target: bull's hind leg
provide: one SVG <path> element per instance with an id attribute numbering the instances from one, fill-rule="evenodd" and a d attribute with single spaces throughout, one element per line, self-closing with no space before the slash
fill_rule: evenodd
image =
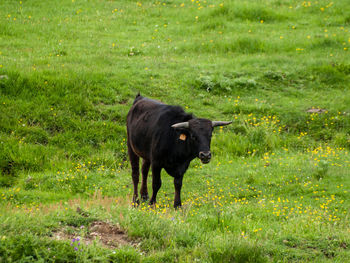
<path id="1" fill-rule="evenodd" d="M 133 151 L 131 147 L 128 142 L 128 149 L 129 159 L 131 164 L 132 172 L 132 178 L 134 187 L 133 202 L 134 205 L 138 205 L 139 203 L 138 196 L 138 192 L 139 174 L 139 156 L 136 155 Z"/>
<path id="2" fill-rule="evenodd" d="M 152 163 L 152 189 L 153 191 L 152 196 L 150 201 L 150 205 L 156 203 L 156 198 L 159 188 L 160 190 L 161 184 L 161 168 L 159 167 L 155 167 Z"/>
<path id="3" fill-rule="evenodd" d="M 143 201 L 147 201 L 149 197 L 148 195 L 147 180 L 149 170 L 150 166 L 150 162 L 144 159 L 143 158 L 142 171 L 142 180 L 140 192 L 142 202 Z"/>

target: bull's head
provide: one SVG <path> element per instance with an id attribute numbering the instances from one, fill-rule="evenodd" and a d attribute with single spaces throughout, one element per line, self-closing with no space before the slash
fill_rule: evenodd
<path id="1" fill-rule="evenodd" d="M 219 126 L 224 126 L 233 122 L 229 121 L 228 122 L 222 121 L 211 121 L 207 119 L 199 119 L 195 118 L 188 121 L 174 124 L 170 127 L 181 130 L 182 129 L 187 131 L 189 135 L 189 140 L 191 140 L 191 144 L 195 147 L 197 153 L 198 153 L 197 157 L 201 160 L 201 162 L 205 164 L 210 162 L 211 158 L 210 146 L 213 128 Z M 185 140 L 187 139 L 186 135 L 182 135 L 183 137 L 179 139 Z"/>

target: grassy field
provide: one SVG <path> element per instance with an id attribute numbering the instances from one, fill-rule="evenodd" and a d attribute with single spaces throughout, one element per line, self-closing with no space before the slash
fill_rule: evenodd
<path id="1" fill-rule="evenodd" d="M 327 1 L 275 0 L 221 0 L 109 1 L 102 0 L 20 1 L 2 0 L 0 6 L 0 262 L 350 262 L 350 55 L 350 5 L 348 0 Z M 143 95 L 171 104 L 180 105 L 197 116 L 218 120 L 234 120 L 233 124 L 215 132 L 212 141 L 213 160 L 205 166 L 194 160 L 185 176 L 182 193 L 183 207 L 179 211 L 172 208 L 174 191 L 172 178 L 163 171 L 163 184 L 158 196 L 158 204 L 151 207 L 144 203 L 137 208 L 131 207 L 132 193 L 131 172 L 127 157 L 125 118 L 138 90 Z"/>

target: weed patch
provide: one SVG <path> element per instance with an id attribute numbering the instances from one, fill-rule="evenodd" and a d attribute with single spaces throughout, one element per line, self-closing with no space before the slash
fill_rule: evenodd
<path id="1" fill-rule="evenodd" d="M 235 92 L 241 92 L 245 90 L 249 90 L 254 89 L 259 87 L 259 84 L 253 79 L 255 78 L 251 78 L 244 76 L 238 76 L 230 75 L 232 76 L 219 75 L 207 74 L 203 73 L 198 77 L 193 85 L 198 88 L 214 94 L 231 94 Z"/>
<path id="2" fill-rule="evenodd" d="M 271 22 L 282 21 L 288 18 L 286 15 L 277 13 L 270 8 L 263 5 L 259 5 L 254 3 L 247 5 L 246 3 L 238 5 L 237 3 L 233 3 L 216 9 L 211 12 L 210 15 L 212 17 L 222 16 L 229 20 L 235 20 L 235 19 L 243 21 L 248 21 L 260 23 L 258 22 L 262 21 Z"/>

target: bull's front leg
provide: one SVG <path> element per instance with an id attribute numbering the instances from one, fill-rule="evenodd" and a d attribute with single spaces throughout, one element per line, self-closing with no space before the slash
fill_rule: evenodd
<path id="1" fill-rule="evenodd" d="M 183 175 L 176 177 L 174 179 L 175 192 L 174 207 L 175 208 L 181 207 L 181 192 L 183 177 Z"/>
<path id="2" fill-rule="evenodd" d="M 152 189 L 153 191 L 152 196 L 150 201 L 150 205 L 152 205 L 156 203 L 156 198 L 159 188 L 160 190 L 161 184 L 161 170 L 162 168 L 155 166 L 152 165 Z"/>

